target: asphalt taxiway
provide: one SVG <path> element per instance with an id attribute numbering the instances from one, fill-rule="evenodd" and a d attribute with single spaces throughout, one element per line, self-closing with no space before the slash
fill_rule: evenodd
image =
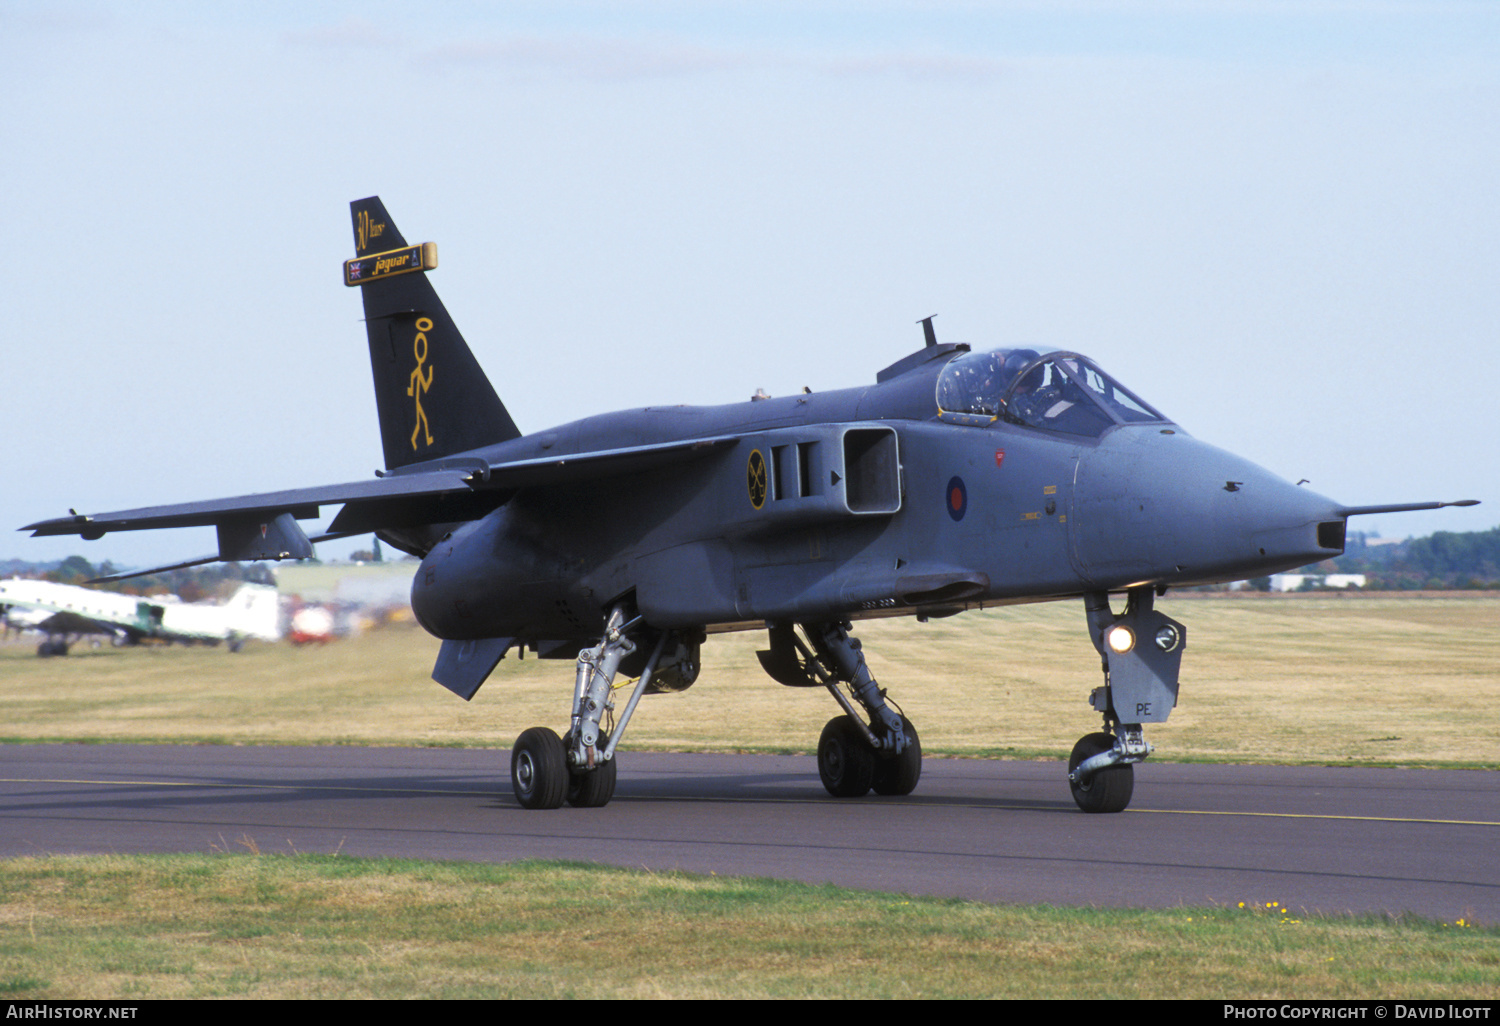
<path id="1" fill-rule="evenodd" d="M 1500 775 L 1491 772 L 1151 764 L 1138 767 L 1134 802 L 1124 814 L 1091 817 L 1075 809 L 1059 763 L 927 759 L 918 791 L 909 797 L 838 800 L 825 795 L 811 757 L 623 753 L 617 796 L 606 809 L 523 811 L 509 794 L 507 750 L 99 745 L 0 745 L 0 856 L 117 852 L 298 851 L 481 861 L 562 858 L 660 870 L 777 877 L 863 888 L 1009 902 L 1162 907 L 1276 902 L 1292 911 L 1412 913 L 1449 921 L 1500 922 Z"/>

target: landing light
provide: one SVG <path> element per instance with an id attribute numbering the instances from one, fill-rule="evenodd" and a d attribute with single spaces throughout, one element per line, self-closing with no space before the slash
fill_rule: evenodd
<path id="1" fill-rule="evenodd" d="M 1128 627 L 1121 625 L 1116 625 L 1108 630 L 1106 637 L 1107 643 L 1111 650 L 1118 654 L 1128 653 L 1134 646 L 1135 638 L 1133 631 Z"/>

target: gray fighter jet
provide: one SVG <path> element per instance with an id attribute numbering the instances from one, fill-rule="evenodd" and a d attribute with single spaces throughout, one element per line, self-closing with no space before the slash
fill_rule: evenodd
<path id="1" fill-rule="evenodd" d="M 1302 566 L 1343 552 L 1347 517 L 1466 503 L 1344 507 L 1193 437 L 1081 354 L 938 344 L 929 317 L 923 347 L 855 388 L 710 407 L 668 405 L 605 414 L 522 436 L 428 281 L 437 247 L 407 244 L 376 196 L 352 203 L 356 248 L 344 281 L 362 292 L 385 463 L 375 480 L 38 522 L 34 534 L 98 538 L 111 531 L 214 525 L 222 560 L 307 558 L 313 542 L 296 522 L 341 504 L 325 538 L 370 533 L 422 559 L 410 596 L 418 621 L 443 642 L 432 677 L 464 699 L 471 698 L 508 650 L 577 660 L 569 727 L 562 737 L 545 726 L 525 730 L 512 748 L 511 781 L 523 807 L 604 806 L 615 791 L 618 744 L 643 694 L 684 690 L 698 678 L 700 646 L 711 633 L 749 628 L 769 632 L 761 663 L 772 678 L 791 687 L 826 687 L 841 708 L 818 740 L 818 766 L 825 788 L 836 797 L 911 793 L 922 771 L 919 736 L 872 676 L 851 627 L 862 618 L 907 615 L 928 618 L 1004 604 L 1079 597 L 1105 676 L 1089 700 L 1104 725 L 1074 746 L 1067 774 L 1078 807 L 1091 812 L 1123 811 L 1133 792 L 1133 765 L 1151 753 L 1142 725 L 1165 722 L 1175 704 L 1187 629 L 1152 607 L 1167 588 L 1239 580 Z M 617 715 L 611 685 L 618 673 L 640 678 Z"/>

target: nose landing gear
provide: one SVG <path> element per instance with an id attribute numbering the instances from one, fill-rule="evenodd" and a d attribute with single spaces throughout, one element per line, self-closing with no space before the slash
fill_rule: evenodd
<path id="1" fill-rule="evenodd" d="M 1106 593 L 1087 594 L 1085 604 L 1091 637 L 1102 658 L 1106 685 L 1093 691 L 1089 703 L 1103 715 L 1105 731 L 1087 734 L 1074 745 L 1068 764 L 1068 778 L 1073 799 L 1082 811 L 1093 813 L 1123 812 L 1133 796 L 1133 765 L 1146 759 L 1154 749 L 1144 739 L 1143 722 L 1165 722 L 1176 703 L 1181 659 L 1186 640 L 1186 627 L 1153 609 L 1154 588 L 1147 586 L 1129 589 L 1125 610 L 1117 616 L 1111 610 Z"/>

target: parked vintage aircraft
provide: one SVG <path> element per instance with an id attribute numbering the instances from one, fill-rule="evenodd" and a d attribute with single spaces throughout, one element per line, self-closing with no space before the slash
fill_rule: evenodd
<path id="1" fill-rule="evenodd" d="M 110 531 L 213 524 L 222 560 L 305 558 L 312 547 L 296 520 L 317 517 L 320 505 L 343 504 L 325 537 L 369 532 L 422 559 L 410 596 L 417 619 L 442 642 L 433 678 L 467 700 L 510 648 L 578 662 L 566 736 L 541 726 L 524 731 L 513 746 L 510 771 L 517 799 L 528 808 L 605 805 L 615 791 L 617 746 L 642 694 L 686 689 L 698 677 L 700 643 L 719 630 L 768 629 L 764 669 L 783 685 L 827 687 L 844 711 L 828 723 L 817 746 L 820 777 L 834 796 L 910 793 L 922 770 L 919 735 L 873 678 L 851 630 L 856 619 L 893 615 L 940 616 L 993 605 L 1079 597 L 1106 676 L 1089 700 L 1104 726 L 1076 743 L 1068 768 L 1076 803 L 1088 812 L 1121 811 L 1131 798 L 1134 764 L 1149 755 L 1142 724 L 1165 722 L 1176 701 L 1186 627 L 1152 608 L 1167 587 L 1237 580 L 1299 566 L 1342 553 L 1348 516 L 1443 506 L 1448 503 L 1345 507 L 1196 439 L 1080 354 L 938 344 L 928 318 L 923 348 L 879 372 L 871 385 L 715 407 L 666 406 L 607 413 L 523 437 L 490 385 L 426 276 L 437 264 L 435 244 L 408 245 L 376 196 L 351 203 L 357 256 L 344 264 L 345 285 L 361 288 L 386 467 L 376 480 L 37 522 L 35 534 L 98 537 Z M 619 672 L 639 677 L 617 720 L 611 684 Z M 1109 595 L 1125 595 L 1123 611 L 1112 610 Z"/>
<path id="2" fill-rule="evenodd" d="M 246 583 L 225 603 L 184 603 L 176 599 L 144 598 L 39 580 L 9 579 L 0 582 L 0 609 L 9 624 L 47 634 L 36 650 L 39 656 L 66 656 L 71 635 L 105 635 L 124 645 L 148 639 L 195 644 L 228 642 L 232 651 L 238 651 L 245 638 L 277 639 L 279 608 L 276 588 Z"/>

